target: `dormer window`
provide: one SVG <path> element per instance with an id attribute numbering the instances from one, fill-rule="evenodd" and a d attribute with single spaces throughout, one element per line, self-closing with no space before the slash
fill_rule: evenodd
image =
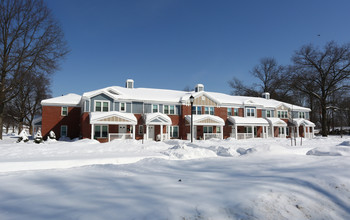
<path id="1" fill-rule="evenodd" d="M 288 111 L 286 110 L 279 110 L 278 112 L 277 110 L 278 118 L 280 118 L 287 119 L 288 117 Z"/>

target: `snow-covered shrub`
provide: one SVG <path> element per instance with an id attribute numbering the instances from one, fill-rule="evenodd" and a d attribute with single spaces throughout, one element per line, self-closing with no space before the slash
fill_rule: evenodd
<path id="1" fill-rule="evenodd" d="M 17 138 L 17 143 L 24 142 L 28 142 L 29 140 L 27 133 L 25 130 L 22 130 L 20 134 L 18 140 Z"/>
<path id="2" fill-rule="evenodd" d="M 52 139 L 56 140 L 56 136 L 54 132 L 51 130 L 49 133 L 49 139 L 54 140 Z"/>
<path id="3" fill-rule="evenodd" d="M 40 130 L 39 129 L 35 135 L 34 140 L 34 142 L 38 144 L 43 142 L 43 138 Z"/>

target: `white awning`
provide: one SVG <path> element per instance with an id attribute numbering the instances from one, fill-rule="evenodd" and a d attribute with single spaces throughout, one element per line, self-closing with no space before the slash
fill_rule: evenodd
<path id="1" fill-rule="evenodd" d="M 224 120 L 221 118 L 217 116 L 211 115 L 193 115 L 193 125 L 196 126 L 205 126 L 209 125 L 216 126 L 224 126 L 225 124 Z M 191 123 L 191 115 L 186 115 L 185 118 L 188 123 Z"/>
<path id="2" fill-rule="evenodd" d="M 172 121 L 170 117 L 165 114 L 159 113 L 148 113 L 143 116 L 146 125 L 171 125 L 172 123 Z"/>
<path id="3" fill-rule="evenodd" d="M 234 125 L 241 126 L 268 126 L 269 124 L 267 120 L 263 118 L 247 117 L 234 116 L 230 116 L 229 119 L 229 121 L 233 123 Z"/>
<path id="4" fill-rule="evenodd" d="M 303 126 L 311 127 L 315 127 L 315 124 L 312 122 L 306 119 L 299 118 L 297 119 L 293 119 L 293 124 L 297 125 L 298 127 L 302 125 Z"/>
<path id="5" fill-rule="evenodd" d="M 265 119 L 269 122 L 270 126 L 281 127 L 287 127 L 287 123 L 279 118 L 275 117 L 269 117 Z"/>
<path id="6" fill-rule="evenodd" d="M 124 113 L 115 111 L 111 111 L 109 112 L 91 112 L 90 115 L 90 124 L 112 124 L 131 125 L 135 125 L 137 124 L 137 120 L 133 113 Z"/>

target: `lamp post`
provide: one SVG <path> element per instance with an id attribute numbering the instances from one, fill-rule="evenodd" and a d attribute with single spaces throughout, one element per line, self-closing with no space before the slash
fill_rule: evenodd
<path id="1" fill-rule="evenodd" d="M 194 97 L 191 95 L 189 99 L 190 99 L 191 107 L 191 130 L 190 128 L 191 134 L 191 143 L 193 143 L 193 107 Z"/>

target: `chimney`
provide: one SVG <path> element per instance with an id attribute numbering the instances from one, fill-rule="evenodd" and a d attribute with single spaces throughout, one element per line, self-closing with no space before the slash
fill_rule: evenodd
<path id="1" fill-rule="evenodd" d="M 262 98 L 269 99 L 270 99 L 270 93 L 266 92 L 265 92 L 263 93 L 262 94 Z"/>
<path id="2" fill-rule="evenodd" d="M 134 80 L 130 79 L 128 79 L 127 78 L 125 87 L 130 89 L 134 88 Z"/>
<path id="3" fill-rule="evenodd" d="M 195 88 L 195 92 L 199 92 L 204 91 L 204 85 L 202 84 L 197 84 Z"/>

